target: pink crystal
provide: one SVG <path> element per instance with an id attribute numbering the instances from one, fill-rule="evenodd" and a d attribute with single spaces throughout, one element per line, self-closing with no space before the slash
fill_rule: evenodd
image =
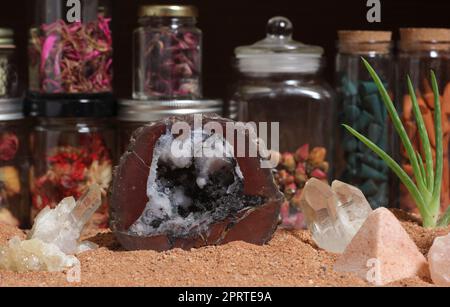
<path id="1" fill-rule="evenodd" d="M 409 236 L 395 216 L 387 208 L 380 208 L 370 214 L 366 221 L 336 263 L 334 269 L 338 272 L 346 272 L 353 273 L 373 284 L 380 286 L 404 279 L 418 276 L 423 277 L 428 274 L 427 263 L 425 257 L 421 254 L 416 245 Z"/>
<path id="2" fill-rule="evenodd" d="M 428 254 L 428 259 L 430 267 L 431 277 L 434 283 L 439 286 L 450 286 L 450 233 L 446 236 L 436 238 Z"/>

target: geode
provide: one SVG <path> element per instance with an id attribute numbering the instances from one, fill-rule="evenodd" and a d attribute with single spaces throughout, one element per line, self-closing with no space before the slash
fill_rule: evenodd
<path id="1" fill-rule="evenodd" d="M 122 246 L 129 250 L 137 250 L 148 249 L 162 251 L 174 248 L 190 249 L 210 245 L 224 244 L 233 241 L 241 241 L 261 245 L 269 242 L 279 222 L 279 212 L 283 197 L 276 186 L 270 169 L 262 166 L 263 159 L 259 154 L 250 156 L 250 150 L 237 151 L 235 144 L 240 140 L 245 140 L 245 144 L 258 144 L 258 139 L 247 129 L 227 130 L 227 123 L 234 122 L 215 116 L 190 115 L 170 118 L 143 126 L 134 133 L 127 151 L 122 157 L 119 165 L 114 172 L 114 180 L 111 191 L 111 227 Z M 174 133 L 174 127 L 183 122 L 188 129 Z M 234 144 L 230 143 L 226 132 L 234 134 Z M 222 129 L 223 134 L 208 127 L 215 126 Z"/>

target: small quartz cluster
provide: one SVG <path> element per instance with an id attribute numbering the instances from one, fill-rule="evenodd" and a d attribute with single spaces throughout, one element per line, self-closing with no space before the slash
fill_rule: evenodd
<path id="1" fill-rule="evenodd" d="M 17 272 L 36 271 L 48 271 L 52 272 L 59 271 L 78 265 L 80 261 L 73 255 L 96 248 L 95 244 L 88 242 L 78 242 L 84 227 L 94 213 L 101 206 L 101 191 L 99 185 L 92 185 L 87 193 L 76 202 L 73 197 L 66 198 L 54 209 L 46 208 L 36 217 L 34 225 L 28 236 L 28 239 L 23 241 L 16 237 L 10 240 L 7 246 L 0 247 L 0 269 L 12 270 Z"/>
<path id="2" fill-rule="evenodd" d="M 331 187 L 327 184 L 317 179 L 313 178 L 308 181 L 305 186 L 300 201 L 300 206 L 313 239 L 319 247 L 327 251 L 335 253 L 343 253 L 346 248 L 367 218 L 372 210 L 363 193 L 357 188 L 339 181 L 334 181 Z"/>
<path id="3" fill-rule="evenodd" d="M 282 205 L 281 212 L 282 223 L 284 227 L 303 228 L 303 215 L 299 212 L 300 208 L 300 201 L 304 186 L 309 179 L 314 178 L 327 182 L 328 178 L 329 164 L 326 160 L 327 150 L 322 147 L 315 147 L 311 149 L 309 144 L 306 144 L 297 149 L 295 153 L 284 152 L 280 157 L 280 162 L 275 175 L 276 182 L 286 199 L 286 202 Z"/>

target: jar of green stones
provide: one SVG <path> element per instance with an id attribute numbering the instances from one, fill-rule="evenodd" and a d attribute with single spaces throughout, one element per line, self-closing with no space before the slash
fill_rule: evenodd
<path id="1" fill-rule="evenodd" d="M 379 31 L 340 31 L 338 46 L 339 50 L 336 61 L 336 80 L 339 103 L 338 138 L 336 154 L 336 174 L 339 179 L 360 188 L 373 208 L 395 206 L 395 180 L 385 163 L 365 145 L 354 137 L 343 128 L 341 124 L 347 124 L 369 138 L 381 148 L 390 154 L 394 153 L 394 144 L 393 133 L 386 109 L 375 84 L 366 69 L 361 59 L 363 57 L 371 64 L 380 76 L 391 95 L 395 80 L 395 67 L 391 41 L 392 33 Z"/>

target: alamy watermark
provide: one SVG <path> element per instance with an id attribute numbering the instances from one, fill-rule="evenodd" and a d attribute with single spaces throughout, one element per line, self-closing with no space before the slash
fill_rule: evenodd
<path id="1" fill-rule="evenodd" d="M 78 262 L 78 263 L 66 271 L 66 279 L 68 283 L 73 283 L 71 284 L 77 283 L 81 283 L 81 263 Z"/>
<path id="2" fill-rule="evenodd" d="M 379 259 L 375 258 L 372 258 L 367 261 L 366 266 L 369 270 L 367 272 L 366 276 L 366 280 L 374 285 L 381 285 L 381 280 L 382 276 L 381 274 L 382 263 Z"/>
<path id="3" fill-rule="evenodd" d="M 279 148 L 280 134 L 279 132 L 280 126 L 279 122 L 261 122 L 257 124 L 253 122 L 248 123 L 236 122 L 227 122 L 224 126 L 221 122 L 215 121 L 210 121 L 204 124 L 202 115 L 194 115 L 194 123 L 193 128 L 190 123 L 181 121 L 174 123 L 171 130 L 172 135 L 177 135 L 171 146 L 171 154 L 177 158 L 220 158 L 224 157 L 229 158 L 233 157 L 240 158 L 261 158 L 261 168 L 273 168 L 277 166 L 279 162 Z M 204 135 L 211 136 L 205 140 L 203 140 Z M 270 151 L 267 145 L 270 143 Z"/>
<path id="4" fill-rule="evenodd" d="M 66 16 L 66 18 L 67 22 L 72 23 L 77 22 L 81 22 L 81 1 L 79 0 L 67 0 L 66 5 L 66 6 L 68 9 Z"/>
<path id="5" fill-rule="evenodd" d="M 366 16 L 368 22 L 371 23 L 380 23 L 381 21 L 381 0 L 367 0 L 367 1 L 366 5 L 369 9 Z"/>

